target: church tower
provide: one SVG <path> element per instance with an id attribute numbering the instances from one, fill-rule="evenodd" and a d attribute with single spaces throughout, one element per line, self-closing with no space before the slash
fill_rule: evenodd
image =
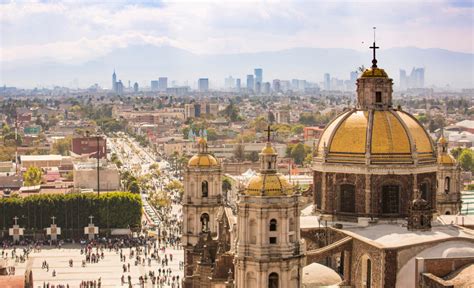
<path id="1" fill-rule="evenodd" d="M 457 164 L 455 159 L 448 153 L 448 142 L 443 132 L 437 143 L 438 155 L 438 164 L 437 181 L 438 183 L 436 199 L 437 197 L 437 209 L 440 215 L 455 215 L 461 212 L 461 193 L 460 168 Z"/>
<path id="2" fill-rule="evenodd" d="M 272 288 L 295 287 L 301 287 L 302 271 L 304 264 L 304 244 L 300 236 L 300 195 L 284 177 L 276 171 L 277 153 L 270 143 L 270 126 L 268 132 L 268 141 L 260 154 L 260 173 L 251 178 L 246 188 L 239 196 L 237 214 L 237 244 L 235 260 L 235 284 L 237 288 L 252 287 Z"/>
<path id="3" fill-rule="evenodd" d="M 193 254 L 193 248 L 198 243 L 199 239 L 208 234 L 212 237 L 216 236 L 218 228 L 217 214 L 220 206 L 222 206 L 221 179 L 222 173 L 220 164 L 215 157 L 208 152 L 207 141 L 203 138 L 198 139 L 198 154 L 194 155 L 188 162 L 184 177 L 183 214 L 183 228 L 182 241 L 185 251 L 185 272 L 184 287 L 192 287 L 192 276 L 198 260 L 197 255 Z"/>

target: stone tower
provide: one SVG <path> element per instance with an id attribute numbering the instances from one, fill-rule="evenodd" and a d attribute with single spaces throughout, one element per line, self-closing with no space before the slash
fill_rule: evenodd
<path id="1" fill-rule="evenodd" d="M 222 173 L 220 164 L 215 157 L 208 152 L 207 147 L 207 141 L 201 137 L 198 141 L 198 154 L 194 155 L 189 161 L 185 172 L 184 179 L 183 212 L 183 228 L 182 241 L 185 251 L 185 272 L 184 287 L 192 287 L 192 281 L 191 277 L 198 261 L 200 261 L 193 252 L 193 247 L 198 243 L 199 239 L 202 234 L 209 234 L 214 237 L 218 231 L 217 212 L 222 204 L 221 179 Z"/>
<path id="2" fill-rule="evenodd" d="M 300 237 L 300 205 L 299 201 L 300 195 L 282 175 L 278 174 L 276 168 L 277 154 L 269 140 L 260 154 L 261 172 L 251 178 L 245 190 L 239 196 L 238 203 L 237 222 L 238 230 L 235 261 L 235 287 L 239 288 L 250 287 L 268 287 L 272 288 L 295 287 L 301 287 L 302 271 L 304 264 L 304 243 Z"/>
<path id="3" fill-rule="evenodd" d="M 438 213 L 444 215 L 454 215 L 460 213 L 461 205 L 461 193 L 460 168 L 455 159 L 448 153 L 448 142 L 444 135 L 442 134 L 437 143 L 438 155 L 438 165 L 437 180 L 438 184 L 436 197 Z"/>

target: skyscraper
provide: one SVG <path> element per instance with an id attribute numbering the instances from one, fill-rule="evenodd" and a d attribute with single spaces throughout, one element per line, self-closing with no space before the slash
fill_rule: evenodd
<path id="1" fill-rule="evenodd" d="M 260 92 L 258 88 L 257 90 L 257 84 L 260 88 L 262 86 L 263 82 L 263 69 L 261 68 L 256 68 L 254 69 L 255 79 L 255 90 L 259 92 Z"/>
<path id="2" fill-rule="evenodd" d="M 158 91 L 159 89 L 159 81 L 157 80 L 152 80 L 151 83 L 151 91 Z"/>
<path id="3" fill-rule="evenodd" d="M 208 78 L 200 78 L 198 81 L 198 90 L 201 92 L 207 92 L 209 89 L 209 82 Z"/>
<path id="4" fill-rule="evenodd" d="M 134 92 L 134 93 L 138 93 L 139 91 L 139 86 L 137 82 L 135 82 L 133 86 Z"/>
<path id="5" fill-rule="evenodd" d="M 408 81 L 406 73 L 406 71 L 402 69 L 400 69 L 399 85 L 399 89 L 402 90 L 406 90 L 408 85 Z"/>
<path id="6" fill-rule="evenodd" d="M 240 92 L 241 88 L 241 80 L 242 79 L 238 78 L 236 80 L 236 92 Z"/>
<path id="7" fill-rule="evenodd" d="M 280 80 L 278 79 L 274 79 L 273 82 L 273 91 L 277 93 L 280 92 L 281 92 L 281 87 Z"/>
<path id="8" fill-rule="evenodd" d="M 331 90 L 331 78 L 329 73 L 325 73 L 324 76 L 324 90 Z"/>
<path id="9" fill-rule="evenodd" d="M 116 93 L 119 95 L 123 95 L 124 89 L 123 84 L 121 80 L 120 79 L 117 83 L 116 81 Z"/>
<path id="10" fill-rule="evenodd" d="M 248 76 L 247 74 L 247 90 L 250 92 L 254 90 L 254 76 L 249 74 Z"/>
<path id="11" fill-rule="evenodd" d="M 158 87 L 159 91 L 164 92 L 166 91 L 168 87 L 167 84 L 167 77 L 159 77 L 158 83 Z"/>
<path id="12" fill-rule="evenodd" d="M 115 68 L 112 76 L 112 91 L 116 93 L 117 91 L 117 81 L 116 81 L 117 79 L 115 71 Z"/>

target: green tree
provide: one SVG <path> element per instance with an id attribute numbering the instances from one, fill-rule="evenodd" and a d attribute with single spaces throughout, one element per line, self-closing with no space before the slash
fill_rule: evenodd
<path id="1" fill-rule="evenodd" d="M 295 135 L 303 133 L 304 129 L 304 125 L 298 124 L 291 126 L 291 134 Z"/>
<path id="2" fill-rule="evenodd" d="M 234 156 L 237 161 L 243 161 L 245 159 L 244 150 L 244 146 L 240 143 L 236 145 L 234 149 Z"/>
<path id="3" fill-rule="evenodd" d="M 52 153 L 55 154 L 59 154 L 65 156 L 69 155 L 69 151 L 71 150 L 71 143 L 72 139 L 70 137 L 66 137 L 66 138 L 56 140 L 53 144 L 52 149 Z"/>
<path id="4" fill-rule="evenodd" d="M 37 167 L 32 166 L 27 169 L 23 176 L 25 186 L 33 186 L 40 185 L 41 183 L 43 174 L 41 169 Z"/>
<path id="5" fill-rule="evenodd" d="M 247 160 L 248 160 L 252 162 L 257 162 L 259 160 L 259 156 L 257 151 L 253 151 L 249 153 L 248 152 L 247 158 L 246 156 Z"/>
<path id="6" fill-rule="evenodd" d="M 459 147 L 452 149 L 450 152 L 453 157 L 457 160 L 459 160 L 459 156 L 460 156 L 463 150 L 463 148 Z"/>
<path id="7" fill-rule="evenodd" d="M 471 171 L 473 167 L 473 152 L 469 149 L 464 149 L 459 157 L 459 161 L 462 169 L 465 171 Z"/>
<path id="8" fill-rule="evenodd" d="M 222 181 L 222 190 L 226 193 L 232 189 L 232 184 L 231 180 L 227 177 L 225 176 Z"/>
<path id="9" fill-rule="evenodd" d="M 137 194 L 140 193 L 140 187 L 137 180 L 136 179 L 131 181 L 130 181 L 127 186 L 127 189 L 129 192 Z"/>
<path id="10" fill-rule="evenodd" d="M 295 163 L 299 165 L 301 165 L 303 162 L 306 156 L 305 148 L 303 144 L 301 143 L 297 143 L 291 150 L 291 156 Z"/>

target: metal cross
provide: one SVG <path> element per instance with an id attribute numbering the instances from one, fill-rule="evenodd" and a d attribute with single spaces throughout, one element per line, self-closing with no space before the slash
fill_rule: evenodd
<path id="1" fill-rule="evenodd" d="M 16 216 L 13 218 L 15 222 L 15 225 L 17 225 L 17 220 L 20 219 Z"/>
<path id="2" fill-rule="evenodd" d="M 265 130 L 263 130 L 267 132 L 267 142 L 270 142 L 270 133 L 275 131 L 271 129 L 270 125 L 267 126 L 269 127 Z"/>
<path id="3" fill-rule="evenodd" d="M 52 223 L 54 226 L 55 222 L 54 224 L 56 217 L 54 216 L 51 217 L 53 223 Z"/>
<path id="4" fill-rule="evenodd" d="M 376 27 L 373 27 L 374 31 L 374 39 L 373 46 L 372 46 L 368 48 L 373 49 L 373 53 L 372 68 L 377 68 L 376 51 L 376 49 L 380 49 L 378 48 L 380 47 L 376 46 L 375 39 L 375 31 Z"/>
<path id="5" fill-rule="evenodd" d="M 87 217 L 90 219 L 90 224 L 93 224 L 92 221 L 94 217 L 95 216 L 90 215 L 92 216 Z"/>

